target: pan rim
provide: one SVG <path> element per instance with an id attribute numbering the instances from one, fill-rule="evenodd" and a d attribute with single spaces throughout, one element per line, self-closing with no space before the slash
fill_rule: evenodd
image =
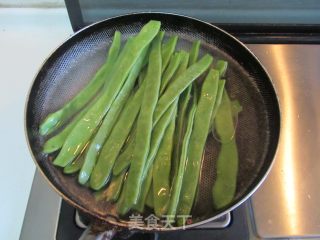
<path id="1" fill-rule="evenodd" d="M 166 228 L 157 228 L 149 229 L 145 227 L 138 227 L 133 230 L 140 230 L 148 232 L 162 232 L 182 230 L 192 228 L 209 222 L 222 216 L 236 208 L 252 196 L 252 195 L 261 185 L 265 180 L 271 170 L 278 152 L 278 146 L 281 135 L 281 127 L 282 123 L 281 118 L 281 111 L 279 98 L 273 81 L 268 72 L 253 52 L 239 40 L 229 33 L 222 29 L 208 22 L 189 16 L 167 12 L 159 12 L 149 11 L 147 12 L 135 12 L 111 17 L 91 24 L 79 30 L 68 37 L 54 49 L 48 55 L 44 60 L 32 81 L 28 91 L 24 109 L 24 131 L 27 142 L 28 148 L 33 160 L 36 165 L 37 169 L 53 189 L 58 193 L 58 195 L 68 203 L 81 211 L 102 221 L 119 227 L 128 228 L 127 221 L 119 220 L 121 221 L 115 221 L 104 216 L 97 214 L 93 215 L 91 211 L 73 200 L 59 189 L 48 177 L 43 170 L 33 153 L 27 130 L 27 115 L 29 102 L 34 84 L 38 78 L 40 71 L 55 53 L 60 49 L 68 42 L 73 39 L 81 33 L 96 26 L 115 19 L 129 16 L 148 15 L 158 14 L 183 18 L 207 25 L 208 27 L 213 28 L 218 31 L 229 37 L 247 51 L 260 66 L 262 70 L 269 80 L 270 83 L 275 94 L 276 102 L 276 107 L 279 113 L 278 116 L 279 120 L 277 138 L 275 141 L 276 147 L 273 154 L 272 161 L 270 162 L 262 176 L 257 176 L 255 180 L 257 183 L 252 187 L 250 191 L 240 198 L 232 205 L 226 208 L 220 209 L 216 215 L 207 219 L 188 225 L 178 227 Z"/>

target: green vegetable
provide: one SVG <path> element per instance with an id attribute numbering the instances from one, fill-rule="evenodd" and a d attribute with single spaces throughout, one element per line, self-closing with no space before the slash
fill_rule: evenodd
<path id="1" fill-rule="evenodd" d="M 65 167 L 64 166 L 63 172 L 66 174 L 70 174 L 75 173 L 79 171 L 83 165 L 84 161 L 84 158 L 88 148 L 88 144 L 89 146 L 90 142 L 88 142 L 83 149 L 79 155 L 70 163 Z"/>
<path id="2" fill-rule="evenodd" d="M 173 77 L 172 78 L 173 80 L 171 81 L 175 81 L 178 77 L 180 77 L 181 74 L 186 71 L 188 66 L 189 60 L 189 53 L 185 51 L 182 50 L 181 52 L 180 50 L 181 60 L 177 70 L 175 72 Z"/>
<path id="3" fill-rule="evenodd" d="M 152 181 L 153 169 L 151 168 L 148 173 L 147 177 L 143 180 L 141 188 L 141 193 L 140 191 L 138 202 L 133 207 L 133 209 L 138 211 L 139 212 L 144 212 L 144 208 L 145 206 L 146 200 L 148 193 L 149 192 L 152 185 Z"/>
<path id="4" fill-rule="evenodd" d="M 189 176 L 188 175 L 184 176 L 185 172 L 185 167 L 187 160 L 187 156 L 189 144 L 189 142 L 193 127 L 195 113 L 197 108 L 196 101 L 195 97 L 191 108 L 188 115 L 187 120 L 187 126 L 185 134 L 182 143 L 181 152 L 178 170 L 177 174 L 174 177 L 171 190 L 171 194 L 170 199 L 167 215 L 171 215 L 174 216 L 176 215 L 177 207 L 179 202 L 182 185 L 184 177 L 188 178 Z"/>
<path id="5" fill-rule="evenodd" d="M 211 119 L 211 129 L 210 127 L 209 132 L 212 131 L 213 133 L 214 129 L 214 121 L 216 114 L 221 102 L 223 91 L 224 91 L 225 81 L 224 79 L 221 79 L 219 82 L 217 97 L 217 99 L 215 103 Z M 219 74 L 220 78 L 224 77 L 227 69 L 228 64 L 227 62 L 222 60 L 218 60 L 215 66 L 215 69 L 219 71 Z"/>
<path id="6" fill-rule="evenodd" d="M 120 195 L 123 183 L 126 177 L 126 173 L 127 174 L 125 171 L 120 174 L 121 175 L 116 176 L 112 176 L 111 182 L 110 183 L 108 187 L 104 190 L 102 192 L 99 197 L 101 200 L 104 199 L 111 202 L 116 202 L 118 199 Z"/>
<path id="7" fill-rule="evenodd" d="M 172 178 L 178 175 L 178 169 L 180 158 L 181 148 L 184 130 L 185 126 L 184 126 L 186 114 L 187 109 L 190 97 L 190 94 L 192 89 L 192 85 L 188 85 L 190 86 L 182 93 L 180 98 L 179 99 L 179 106 L 178 111 L 177 124 L 175 136 L 175 146 L 173 151 L 172 172 Z M 180 65 L 181 69 L 177 70 L 180 72 L 184 72 L 188 65 L 190 66 L 196 62 L 197 61 L 200 47 L 200 41 L 195 41 L 192 46 L 190 54 L 190 59 L 188 55 L 187 54 L 184 60 L 182 60 L 182 64 Z"/>
<path id="8" fill-rule="evenodd" d="M 162 45 L 161 53 L 162 63 L 162 73 L 164 72 L 166 68 L 169 63 L 170 58 L 174 51 L 178 40 L 178 36 L 171 36 L 168 41 Z"/>
<path id="9" fill-rule="evenodd" d="M 90 144 L 88 151 L 85 157 L 85 160 L 79 175 L 79 183 L 83 184 L 87 182 L 95 165 L 98 155 L 103 145 L 110 133 L 115 123 L 118 119 L 118 117 L 130 94 L 134 86 L 136 80 L 143 65 L 142 65 L 146 56 L 148 50 L 147 47 L 139 57 L 132 69 L 123 87 L 120 92 L 111 106 L 100 127 L 96 135 Z"/>
<path id="10" fill-rule="evenodd" d="M 149 151 L 153 121 L 152 120 L 155 107 L 157 103 L 161 79 L 161 71 L 162 67 L 161 60 L 161 41 L 163 37 L 163 33 L 158 35 L 152 43 L 147 74 L 144 83 L 146 84 L 145 88 L 140 112 L 138 117 L 137 126 L 137 130 L 133 155 L 134 161 L 131 162 L 127 180 L 125 184 L 127 186 L 123 203 L 124 207 L 121 209 L 130 209 L 133 205 L 137 203 L 141 188 L 143 173 L 148 155 Z"/>
<path id="11" fill-rule="evenodd" d="M 120 116 L 109 137 L 103 146 L 97 162 L 92 172 L 90 179 L 90 185 L 92 189 L 98 190 L 102 188 L 108 181 L 111 176 L 111 172 L 115 161 L 132 128 L 132 127 L 139 112 L 144 91 L 144 86 L 141 86 L 135 93 L 128 101 L 123 110 Z"/>
<path id="12" fill-rule="evenodd" d="M 228 62 L 227 62 L 223 60 L 218 60 L 215 66 L 215 70 L 216 68 L 219 72 L 219 74 L 220 78 L 221 78 L 225 77 L 226 71 L 227 70 Z"/>
<path id="13" fill-rule="evenodd" d="M 81 168 L 83 164 L 84 160 L 84 156 L 82 154 L 79 156 L 71 163 L 64 168 L 63 171 L 66 174 L 72 174 L 78 172 Z"/>
<path id="14" fill-rule="evenodd" d="M 127 145 L 125 149 L 123 151 L 118 157 L 115 162 L 113 169 L 113 175 L 118 175 L 130 166 L 131 159 L 133 154 L 135 142 L 134 138 L 136 137 L 134 136 L 132 136 L 127 143 Z"/>
<path id="15" fill-rule="evenodd" d="M 59 154 L 53 163 L 58 166 L 64 167 L 75 158 L 94 133 L 96 129 L 107 112 L 120 90 L 132 67 L 143 51 L 153 39 L 159 31 L 160 27 L 160 22 L 155 21 L 151 21 L 145 25 L 137 36 L 135 36 L 132 45 L 123 56 L 118 58 L 114 66 L 110 77 L 112 80 L 108 88 L 106 88 L 102 95 L 78 123 L 67 138 Z"/>
<path id="16" fill-rule="evenodd" d="M 177 104 L 172 104 L 172 105 L 166 112 L 160 120 L 157 125 L 153 127 L 151 141 L 150 148 L 148 156 L 146 163 L 146 169 L 149 169 L 156 155 L 163 136 L 166 129 L 175 110 L 175 105 Z M 130 141 L 129 141 L 127 146 L 124 150 L 119 156 L 116 162 L 115 163 L 113 170 L 113 174 L 116 175 L 123 171 L 130 166 L 130 163 L 133 155 L 134 145 L 135 145 L 134 140 Z M 148 170 L 144 170 L 144 174 L 146 171 Z"/>
<path id="17" fill-rule="evenodd" d="M 212 121 L 216 116 L 216 114 L 218 110 L 221 103 L 222 97 L 224 91 L 225 83 L 226 82 L 223 78 L 222 80 L 219 80 L 218 87 L 217 97 L 214 107 L 212 115 Z"/>
<path id="18" fill-rule="evenodd" d="M 156 215 L 159 216 L 166 214 L 168 206 L 170 190 L 170 179 L 171 159 L 173 147 L 173 141 L 175 126 L 175 117 L 176 116 L 172 117 L 169 125 L 166 130 L 161 143 L 154 161 L 153 168 L 153 176 L 154 210 Z"/>
<path id="19" fill-rule="evenodd" d="M 160 95 L 163 93 L 169 82 L 172 78 L 172 77 L 178 68 L 179 64 L 180 64 L 181 58 L 182 57 L 181 53 L 175 53 L 171 58 L 168 66 L 164 72 L 161 83 L 160 91 Z"/>
<path id="20" fill-rule="evenodd" d="M 183 182 L 181 190 L 181 195 L 177 212 L 177 215 L 189 215 L 193 204 L 198 182 L 203 151 L 206 141 L 208 132 L 210 125 L 211 116 L 215 102 L 218 86 L 219 75 L 218 71 L 211 69 L 208 74 L 203 83 L 197 109 L 194 118 L 194 126 L 191 134 L 188 151 L 188 157 L 185 168 L 185 176 L 188 177 L 183 178 Z M 178 224 L 182 224 L 182 222 L 178 220 Z"/>
<path id="21" fill-rule="evenodd" d="M 219 75 L 220 79 L 218 89 L 217 99 L 215 103 L 213 111 L 211 120 L 211 124 L 212 128 L 214 128 L 213 123 L 214 123 L 214 119 L 221 102 L 223 91 L 224 91 L 225 81 L 224 79 L 221 79 L 222 78 L 224 77 L 227 69 L 228 64 L 227 62 L 222 60 L 218 60 L 215 66 L 215 69 L 219 71 Z"/>
<path id="22" fill-rule="evenodd" d="M 57 111 L 53 113 L 49 114 L 40 126 L 39 131 L 41 135 L 45 135 L 50 133 L 54 131 L 67 122 L 70 118 L 87 104 L 97 93 L 100 88 L 109 80 L 108 75 L 113 67 L 114 63 L 118 56 L 121 44 L 121 32 L 115 31 L 114 38 L 108 53 L 108 56 L 106 62 L 98 71 L 93 78 L 86 87 L 77 94 L 72 100 L 65 104 L 62 108 Z"/>
<path id="23" fill-rule="evenodd" d="M 214 120 L 216 116 L 218 110 L 221 103 L 222 96 L 224 91 L 225 83 L 226 82 L 223 78 L 222 80 L 219 80 L 218 86 L 218 90 L 215 104 L 213 108 L 213 112 L 212 113 L 210 126 L 209 132 L 212 131 L 214 131 Z"/>
<path id="24" fill-rule="evenodd" d="M 186 89 L 189 85 L 191 83 L 198 77 L 207 70 L 212 62 L 212 58 L 211 56 L 207 54 L 201 59 L 199 61 L 192 65 L 176 79 L 170 84 L 159 100 L 156 107 L 154 114 L 153 120 L 154 124 L 156 124 L 164 113 L 175 99 L 182 93 L 184 89 Z"/>
<path id="25" fill-rule="evenodd" d="M 148 206 L 148 207 L 153 209 L 154 207 L 153 191 L 153 187 L 152 184 L 153 186 L 152 182 L 149 190 L 149 191 L 147 195 L 146 202 L 146 206 Z"/>
<path id="26" fill-rule="evenodd" d="M 79 112 L 78 115 L 75 116 L 70 123 L 68 123 L 66 127 L 60 132 L 56 135 L 46 141 L 43 147 L 43 152 L 46 153 L 51 153 L 60 149 L 63 145 L 65 141 L 65 140 L 75 126 L 81 118 L 85 115 L 88 110 L 92 105 L 92 103 L 91 103 Z"/>
<path id="27" fill-rule="evenodd" d="M 190 57 L 189 66 L 193 64 L 197 61 L 199 53 L 201 41 L 199 40 L 195 41 L 194 41 L 192 45 L 192 47 L 190 53 Z"/>
<path id="28" fill-rule="evenodd" d="M 139 75 L 138 81 L 138 85 L 141 86 L 144 79 L 145 79 L 146 73 L 147 68 L 146 67 L 144 68 L 143 69 Z"/>
<path id="29" fill-rule="evenodd" d="M 152 165 L 157 153 L 162 140 L 166 130 L 171 121 L 172 118 L 175 118 L 177 111 L 177 106 L 178 100 L 177 98 L 161 118 L 160 120 L 153 128 L 151 140 L 149 153 L 146 161 L 144 170 L 143 177 L 144 178 Z"/>
<path id="30" fill-rule="evenodd" d="M 179 98 L 177 122 L 175 133 L 175 137 L 173 153 L 172 164 L 172 174 L 170 175 L 174 176 L 177 174 L 179 162 L 179 158 L 181 143 L 182 136 L 184 124 L 185 112 L 186 112 L 190 97 L 190 93 L 192 88 L 192 85 L 188 85 L 190 86 L 185 90 L 183 92 Z M 178 69 L 175 74 L 174 79 L 176 79 L 183 72 L 187 69 L 189 61 L 189 53 L 188 53 L 184 51 L 181 52 L 182 56 L 181 62 Z"/>
<path id="31" fill-rule="evenodd" d="M 217 175 L 216 180 L 214 184 L 212 193 L 213 195 L 213 203 L 215 208 L 219 209 L 229 204 L 233 199 L 235 195 L 236 189 L 237 180 L 238 164 L 239 164 L 237 147 L 236 144 L 236 140 L 234 136 L 235 128 L 233 120 L 233 115 L 238 114 L 239 110 L 241 111 L 240 105 L 234 108 L 235 114 L 233 111 L 232 104 L 226 91 L 224 91 L 220 107 L 216 116 L 215 121 L 216 132 L 221 140 L 221 146 L 220 151 L 217 162 Z"/>
<path id="32" fill-rule="evenodd" d="M 115 202 L 119 199 L 123 184 L 126 178 L 127 174 L 127 172 L 123 172 L 121 175 L 115 176 L 114 177 L 114 178 L 111 182 L 109 187 L 110 189 L 109 195 L 108 193 L 106 196 L 107 197 L 106 200 L 108 201 Z"/>

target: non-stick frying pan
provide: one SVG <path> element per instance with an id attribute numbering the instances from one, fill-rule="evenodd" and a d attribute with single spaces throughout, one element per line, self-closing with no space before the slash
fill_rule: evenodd
<path id="1" fill-rule="evenodd" d="M 190 228 L 210 221 L 235 208 L 252 194 L 265 178 L 271 167 L 278 143 L 280 127 L 280 113 L 276 94 L 269 76 L 258 60 L 241 42 L 222 30 L 208 23 L 185 16 L 163 13 L 137 13 L 111 18 L 94 24 L 76 33 L 55 50 L 42 66 L 33 83 L 27 100 L 26 111 L 26 132 L 31 151 L 38 168 L 54 189 L 70 204 L 92 217 L 114 226 L 128 228 L 128 218 L 121 218 L 116 214 L 114 205 L 103 201 L 96 201 L 92 191 L 78 184 L 76 176 L 65 176 L 61 170 L 53 166 L 52 161 L 54 155 L 48 156 L 42 153 L 42 147 L 45 139 L 39 135 L 38 128 L 41 121 L 50 113 L 60 108 L 65 102 L 73 97 L 91 78 L 104 61 L 107 49 L 110 45 L 115 30 L 119 30 L 125 38 L 137 33 L 145 23 L 152 19 L 161 21 L 162 29 L 166 31 L 166 36 L 179 35 L 179 43 L 177 48 L 189 50 L 192 42 L 197 39 L 201 40 L 201 53 L 211 53 L 215 58 L 224 59 L 229 62 L 226 87 L 232 99 L 238 99 L 243 108 L 238 120 L 236 138 L 239 154 L 239 166 L 236 195 L 233 201 L 222 209 L 214 210 L 212 202 L 212 186 L 215 180 L 215 166 L 220 144 L 210 134 L 205 149 L 197 197 L 192 212 L 193 223 L 184 228 Z M 178 230 L 182 227 L 177 227 L 169 229 L 158 227 L 157 231 Z M 143 226 L 141 230 L 151 230 Z"/>

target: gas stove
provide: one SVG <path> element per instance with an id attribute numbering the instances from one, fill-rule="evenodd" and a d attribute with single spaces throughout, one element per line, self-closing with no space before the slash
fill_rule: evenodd
<path id="1" fill-rule="evenodd" d="M 90 223 L 89 219 L 63 200 L 54 192 L 51 189 L 37 170 L 34 180 L 28 205 L 20 240 L 31 239 L 51 239 L 62 240 L 79 239 Z M 223 239 L 249 239 L 250 232 L 252 232 L 249 214 L 250 214 L 250 205 L 248 201 L 235 210 L 213 221 L 198 227 L 192 230 L 180 231 L 181 232 L 158 233 L 154 234 L 150 233 L 136 233 L 126 239 L 141 239 L 151 240 L 160 239 L 193 239 L 197 237 L 201 239 L 219 239 L 223 237 Z"/>

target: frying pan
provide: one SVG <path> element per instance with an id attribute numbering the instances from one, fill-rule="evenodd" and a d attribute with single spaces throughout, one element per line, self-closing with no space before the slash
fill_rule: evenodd
<path id="1" fill-rule="evenodd" d="M 271 167 L 276 151 L 279 137 L 280 125 L 280 114 L 278 100 L 271 79 L 264 68 L 253 54 L 239 41 L 224 31 L 208 23 L 192 18 L 175 14 L 161 13 L 135 13 L 111 18 L 91 25 L 76 33 L 56 49 L 47 59 L 36 76 L 27 99 L 25 122 L 28 143 L 35 162 L 39 170 L 61 197 L 76 208 L 95 219 L 112 226 L 126 229 L 130 226 L 128 218 L 118 216 L 114 205 L 110 203 L 96 200 L 92 191 L 78 184 L 76 176 L 67 176 L 52 164 L 53 155 L 48 156 L 42 153 L 42 146 L 46 139 L 40 136 L 38 129 L 40 123 L 49 113 L 58 109 L 78 92 L 91 78 L 104 61 L 107 49 L 110 45 L 115 30 L 119 30 L 125 39 L 134 34 L 138 33 L 142 26 L 152 19 L 161 21 L 163 29 L 166 33 L 166 37 L 173 35 L 180 36 L 177 48 L 189 50 L 194 40 L 201 40 L 202 46 L 199 54 L 210 53 L 217 59 L 224 59 L 229 62 L 226 87 L 231 98 L 239 100 L 244 110 L 239 114 L 236 137 L 239 155 L 239 167 L 237 179 L 237 188 L 234 200 L 222 209 L 215 210 L 212 205 L 212 188 L 216 175 L 216 161 L 219 150 L 219 144 L 212 135 L 209 135 L 205 149 L 197 195 L 192 211 L 192 224 L 185 226 L 185 230 L 213 220 L 232 210 L 248 198 L 255 191 L 265 178 Z M 181 230 L 183 227 L 164 228 L 160 226 L 152 231 L 162 231 Z M 151 231 L 145 225 L 138 230 Z"/>

